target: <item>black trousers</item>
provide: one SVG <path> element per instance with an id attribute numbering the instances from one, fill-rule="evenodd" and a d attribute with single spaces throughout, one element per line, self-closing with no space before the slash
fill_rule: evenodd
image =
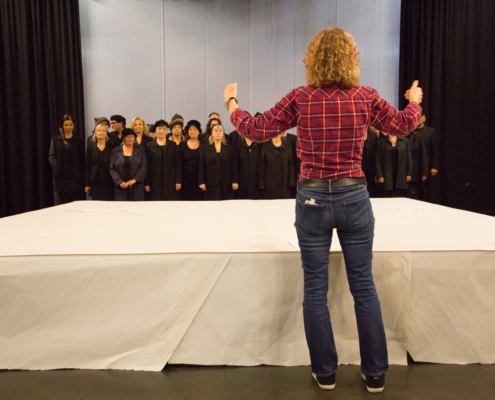
<path id="1" fill-rule="evenodd" d="M 90 182 L 90 194 L 93 200 L 104 201 L 114 201 L 115 193 L 114 195 L 114 190 L 115 184 L 111 181 L 109 182 Z"/>
<path id="2" fill-rule="evenodd" d="M 409 182 L 408 185 L 407 197 L 413 199 L 419 199 L 419 188 L 420 184 L 417 182 Z"/>
<path id="3" fill-rule="evenodd" d="M 402 197 L 406 197 L 406 193 L 407 191 L 403 189 L 399 189 L 395 188 L 396 189 L 384 191 L 383 193 L 383 197 L 386 198 Z"/>
<path id="4" fill-rule="evenodd" d="M 84 200 L 84 193 L 82 192 L 73 192 L 59 191 L 60 204 L 66 204 L 71 202 L 76 201 Z"/>
<path id="5" fill-rule="evenodd" d="M 205 200 L 211 200 L 209 201 L 218 200 L 229 200 L 234 199 L 234 193 L 231 185 L 219 184 L 218 185 L 208 186 L 206 188 L 205 196 Z"/>

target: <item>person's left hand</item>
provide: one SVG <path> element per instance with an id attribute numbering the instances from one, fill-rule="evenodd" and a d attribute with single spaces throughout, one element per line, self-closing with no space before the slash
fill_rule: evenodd
<path id="1" fill-rule="evenodd" d="M 437 175 L 438 171 L 437 169 L 431 169 L 431 175 L 433 176 Z"/>
<path id="2" fill-rule="evenodd" d="M 137 181 L 134 179 L 133 179 L 129 181 L 128 180 L 127 185 L 128 187 L 132 187 Z"/>
<path id="3" fill-rule="evenodd" d="M 233 183 L 232 186 L 232 190 L 234 190 L 234 191 L 238 189 L 238 184 L 237 183 Z"/>
<path id="4" fill-rule="evenodd" d="M 411 176 L 407 176 L 406 178 L 407 182 L 410 182 L 412 178 Z"/>
<path id="5" fill-rule="evenodd" d="M 423 176 L 422 179 L 423 183 L 427 178 L 426 176 Z"/>
<path id="6" fill-rule="evenodd" d="M 177 184 L 175 185 L 176 187 L 176 191 L 179 191 L 181 188 L 181 184 Z"/>
<path id="7" fill-rule="evenodd" d="M 224 91 L 224 102 L 226 102 L 229 98 L 233 97 L 237 98 L 237 83 L 228 84 Z"/>

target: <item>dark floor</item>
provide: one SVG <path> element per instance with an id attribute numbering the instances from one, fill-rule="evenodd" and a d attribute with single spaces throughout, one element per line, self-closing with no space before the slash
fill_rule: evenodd
<path id="1" fill-rule="evenodd" d="M 269 366 L 247 367 L 216 367 L 169 365 L 161 372 L 148 372 L 104 370 L 0 371 L 0 399 L 132 399 L 185 399 L 189 400 L 228 399 L 344 399 L 450 399 L 495 399 L 495 365 L 458 365 L 415 364 L 407 366 L 392 366 L 386 376 L 385 391 L 381 394 L 369 394 L 359 376 L 359 366 L 340 366 L 337 373 L 336 389 L 329 391 L 322 391 L 311 378 L 311 367 L 275 367 Z"/>

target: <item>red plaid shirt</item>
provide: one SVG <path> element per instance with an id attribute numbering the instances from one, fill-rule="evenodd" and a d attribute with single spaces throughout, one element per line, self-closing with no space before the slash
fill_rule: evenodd
<path id="1" fill-rule="evenodd" d="M 322 179 L 333 180 L 343 178 L 364 176 L 361 165 L 363 147 L 368 124 L 387 134 L 405 136 L 415 129 L 421 117 L 421 107 L 416 103 L 411 103 L 402 111 L 397 110 L 382 99 L 374 89 L 359 85 L 351 89 L 340 89 L 333 85 L 326 85 L 321 88 L 309 86 L 296 88 L 289 93 L 271 109 L 256 118 L 252 117 L 240 108 L 231 114 L 231 121 L 241 136 L 250 138 L 253 142 L 264 142 L 276 136 L 281 132 L 297 126 L 297 155 L 301 161 L 300 179 Z"/>

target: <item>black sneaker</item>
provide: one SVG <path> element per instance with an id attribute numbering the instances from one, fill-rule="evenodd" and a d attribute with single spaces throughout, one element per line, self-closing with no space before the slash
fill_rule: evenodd
<path id="1" fill-rule="evenodd" d="M 367 376 L 363 373 L 361 373 L 361 377 L 366 383 L 366 385 L 368 392 L 373 393 L 379 393 L 383 392 L 384 388 L 385 374 L 382 375 L 378 377 L 371 376 Z"/>
<path id="2" fill-rule="evenodd" d="M 330 390 L 331 390 L 335 388 L 335 372 L 333 375 L 326 377 L 317 377 L 315 373 L 312 373 L 313 378 L 315 379 L 321 389 Z"/>

